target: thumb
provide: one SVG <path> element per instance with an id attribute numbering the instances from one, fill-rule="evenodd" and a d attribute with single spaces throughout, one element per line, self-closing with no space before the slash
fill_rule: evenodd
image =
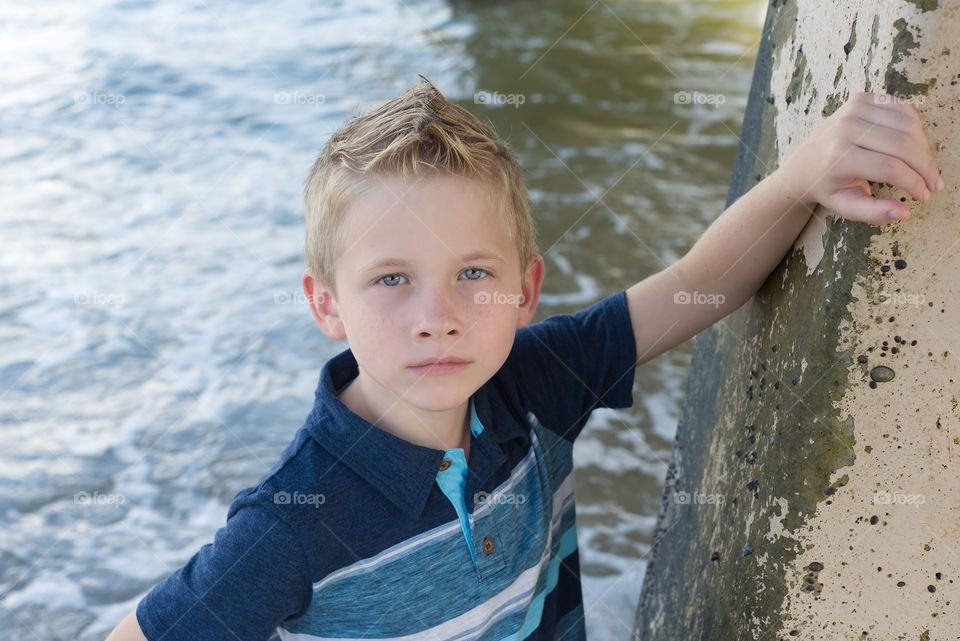
<path id="1" fill-rule="evenodd" d="M 880 226 L 910 217 L 910 210 L 902 203 L 896 200 L 875 198 L 871 195 L 860 192 L 837 192 L 831 202 L 827 206 L 845 219 L 867 223 Z M 896 216 L 892 217 L 887 212 L 894 212 Z"/>

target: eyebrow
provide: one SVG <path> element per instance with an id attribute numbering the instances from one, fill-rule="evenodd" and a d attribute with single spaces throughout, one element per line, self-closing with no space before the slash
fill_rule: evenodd
<path id="1" fill-rule="evenodd" d="M 412 265 L 412 262 L 399 258 L 386 258 L 369 264 L 361 269 L 362 273 L 371 272 L 389 266 L 408 267 Z M 463 256 L 458 259 L 463 263 L 466 263 L 477 260 L 487 260 L 502 263 L 507 263 L 504 259 L 498 255 L 482 251 L 475 251 Z"/>

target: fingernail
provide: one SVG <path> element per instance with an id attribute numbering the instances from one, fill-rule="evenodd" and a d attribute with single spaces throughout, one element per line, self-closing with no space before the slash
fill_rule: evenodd
<path id="1" fill-rule="evenodd" d="M 942 178 L 938 176 L 937 185 L 936 187 L 937 191 L 938 191 L 944 188 L 945 184 Z"/>
<path id="2" fill-rule="evenodd" d="M 887 212 L 887 214 L 888 218 L 892 220 L 898 220 L 901 218 L 900 217 L 899 213 L 895 210 L 891 210 Z"/>

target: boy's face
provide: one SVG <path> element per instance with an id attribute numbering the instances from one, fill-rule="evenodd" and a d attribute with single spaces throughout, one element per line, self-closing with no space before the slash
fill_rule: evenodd
<path id="1" fill-rule="evenodd" d="M 322 282 L 314 279 L 309 270 L 304 272 L 303 285 L 318 325 L 331 340 L 348 340 L 364 380 L 362 387 L 392 402 L 398 395 L 408 404 L 424 410 L 444 410 L 458 407 L 499 369 L 511 350 L 516 330 L 528 324 L 534 315 L 544 270 L 542 258 L 536 254 L 522 274 L 516 244 L 508 237 L 506 215 L 498 210 L 484 182 L 464 178 L 442 175 L 406 182 L 397 177 L 380 178 L 368 192 L 354 201 L 345 213 L 341 251 L 336 263 L 336 301 Z M 445 373 L 411 368 L 427 359 L 461 359 L 469 363 Z M 376 268 L 374 263 L 398 258 Z M 467 258 L 474 253 L 487 256 Z"/>

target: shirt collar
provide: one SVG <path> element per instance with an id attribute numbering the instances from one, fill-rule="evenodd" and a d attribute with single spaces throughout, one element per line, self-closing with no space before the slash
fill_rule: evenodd
<path id="1" fill-rule="evenodd" d="M 419 518 L 434 483 L 445 452 L 411 443 L 393 435 L 367 421 L 348 408 L 337 396 L 337 391 L 358 374 L 358 365 L 349 347 L 328 360 L 322 369 L 313 407 L 307 419 L 307 426 L 312 436 L 328 451 L 370 483 L 413 519 Z M 471 448 L 470 461 L 471 470 L 475 459 L 486 453 L 499 459 L 505 459 L 498 445 L 515 438 L 524 438 L 528 434 L 499 399 L 491 398 L 496 395 L 495 376 L 481 386 L 470 398 L 471 426 L 478 448 Z"/>

